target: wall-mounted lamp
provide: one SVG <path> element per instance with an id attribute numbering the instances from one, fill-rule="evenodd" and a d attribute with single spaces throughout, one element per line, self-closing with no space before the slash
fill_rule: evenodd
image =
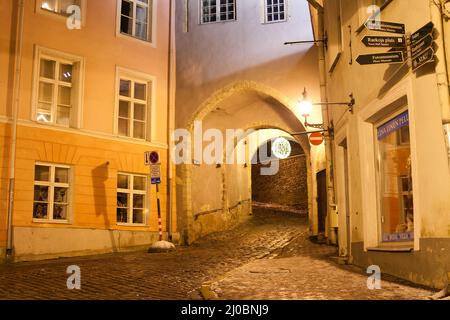
<path id="1" fill-rule="evenodd" d="M 303 94 L 303 99 L 299 103 L 299 109 L 301 114 L 305 119 L 305 127 L 309 127 L 319 129 L 324 129 L 324 124 L 314 124 L 308 123 L 308 118 L 312 112 L 313 106 L 320 105 L 335 105 L 346 106 L 351 113 L 353 113 L 353 108 L 355 104 L 355 100 L 352 93 L 350 96 L 350 102 L 328 102 L 312 103 L 308 98 L 308 94 L 305 87 Z"/>

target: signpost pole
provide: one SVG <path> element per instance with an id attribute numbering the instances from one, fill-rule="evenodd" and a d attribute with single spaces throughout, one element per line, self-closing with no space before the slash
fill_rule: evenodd
<path id="1" fill-rule="evenodd" d="M 157 206 L 158 219 L 159 235 L 159 241 L 162 241 L 163 237 L 162 228 L 161 208 L 160 205 L 159 188 L 159 184 L 156 184 L 156 188 Z"/>

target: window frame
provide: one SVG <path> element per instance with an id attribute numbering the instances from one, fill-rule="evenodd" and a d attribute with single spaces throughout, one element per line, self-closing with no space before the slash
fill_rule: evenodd
<path id="1" fill-rule="evenodd" d="M 120 38 L 127 39 L 133 41 L 137 41 L 142 44 L 150 45 L 152 47 L 156 48 L 156 38 L 157 34 L 156 30 L 157 26 L 157 0 L 149 0 L 148 9 L 148 20 L 147 24 L 148 28 L 147 35 L 147 39 L 142 39 L 136 36 L 135 35 L 135 17 L 133 19 L 133 34 L 123 33 L 121 30 L 122 4 L 122 0 L 117 0 L 117 4 L 116 6 L 117 10 L 116 25 L 116 36 Z M 142 2 L 139 0 L 125 0 L 133 3 L 133 11 L 134 17 L 135 15 L 135 9 L 137 1 Z"/>
<path id="2" fill-rule="evenodd" d="M 35 50 L 33 79 L 32 96 L 31 119 L 35 122 L 44 125 L 66 128 L 82 128 L 83 110 L 84 82 L 85 58 L 54 50 L 36 46 Z M 57 73 L 59 64 L 72 64 L 71 102 L 71 115 L 69 119 L 69 125 L 59 124 L 56 123 L 57 108 L 58 103 L 57 101 L 59 89 L 59 85 L 67 86 L 67 83 L 62 82 L 58 79 L 59 75 Z M 50 112 L 53 121 L 48 122 L 40 121 L 37 115 L 39 108 L 39 89 L 41 81 L 47 83 L 51 83 L 54 85 L 52 106 Z M 55 74 L 55 79 L 41 79 L 40 73 L 41 59 L 56 61 Z"/>
<path id="3" fill-rule="evenodd" d="M 151 142 L 155 134 L 155 125 L 154 121 L 155 117 L 156 91 L 156 77 L 150 75 L 120 67 L 116 67 L 115 99 L 114 122 L 113 128 L 115 136 L 121 139 L 124 139 L 136 141 L 144 141 Z M 129 130 L 130 135 L 124 136 L 119 134 L 119 121 L 120 115 L 119 111 L 121 98 L 120 93 L 120 83 L 121 79 L 133 81 L 139 83 L 144 83 L 147 85 L 146 94 L 146 104 L 145 127 L 144 125 L 145 135 L 143 139 L 139 138 L 132 137 L 133 131 Z M 134 125 L 134 119 L 131 118 L 132 113 L 131 111 L 129 120 L 132 125 Z M 134 91 L 134 85 L 130 93 L 131 96 Z M 129 97 L 130 101 L 135 98 Z M 137 102 L 142 102 L 142 100 L 137 100 Z M 123 99 L 128 100 L 125 96 Z M 129 107 L 132 108 L 133 104 Z"/>
<path id="4" fill-rule="evenodd" d="M 149 196 L 150 192 L 149 183 L 149 176 L 144 174 L 132 173 L 117 171 L 116 196 L 116 224 L 119 226 L 147 226 L 149 220 Z M 131 221 L 133 222 L 119 222 L 117 218 L 117 210 L 120 208 L 124 209 L 126 207 L 119 207 L 117 201 L 117 196 L 120 192 L 128 195 L 127 217 L 127 221 Z M 131 220 L 133 220 L 133 210 L 137 208 L 134 207 L 134 202 L 133 195 L 144 195 L 144 202 L 142 210 L 143 223 L 135 223 Z M 134 177 L 140 177 L 145 179 L 145 190 L 134 190 Z M 118 188 L 118 180 L 120 175 L 128 177 L 128 183 L 129 185 L 128 189 Z"/>
<path id="5" fill-rule="evenodd" d="M 230 22 L 237 21 L 237 1 L 235 0 L 233 0 L 234 10 L 234 19 L 232 19 L 220 20 L 220 8 L 218 12 L 216 10 L 216 21 L 212 21 L 204 22 L 203 15 L 203 0 L 198 0 L 199 2 L 199 24 L 201 25 L 205 25 L 217 23 L 225 23 Z M 220 2 L 218 6 L 220 7 Z M 216 0 L 219 1 L 221 0 Z"/>
<path id="6" fill-rule="evenodd" d="M 288 15 L 289 5 L 289 0 L 278 0 L 280 1 L 284 1 L 284 14 L 285 16 L 283 20 L 269 21 L 268 20 L 268 10 L 267 12 L 268 7 L 267 0 L 262 0 L 263 10 L 263 19 L 262 19 L 264 24 L 268 24 L 279 23 L 288 22 L 289 14 Z"/>
<path id="7" fill-rule="evenodd" d="M 377 136 L 378 128 L 392 120 L 403 113 L 408 112 L 410 117 L 411 117 L 410 107 L 406 106 L 386 115 L 374 123 L 373 124 L 374 149 L 375 161 L 376 194 L 377 204 L 377 209 L 378 245 L 382 247 L 405 245 L 414 245 L 416 234 L 413 232 L 414 239 L 406 241 L 405 240 L 393 241 L 383 241 L 383 223 L 382 219 L 383 215 L 382 208 L 382 185 L 383 181 L 381 172 L 380 145 Z M 401 175 L 399 176 L 396 182 L 398 189 L 398 194 L 403 215 L 403 194 L 401 191 L 399 183 Z M 413 197 L 413 202 L 416 198 L 415 189 L 415 178 L 413 173 L 411 177 L 412 181 L 412 189 L 411 193 Z M 409 131 L 410 137 L 410 151 L 411 161 L 413 161 L 413 148 L 411 131 Z M 414 209 L 414 230 L 416 227 L 417 211 Z M 411 163 L 411 167 L 413 167 L 414 163 Z M 397 147 L 402 145 L 398 145 L 396 140 Z"/>
<path id="8" fill-rule="evenodd" d="M 33 200 L 32 219 L 33 223 L 41 223 L 64 224 L 70 224 L 72 220 L 73 200 L 73 189 L 74 185 L 73 180 L 74 175 L 73 171 L 73 167 L 69 165 L 53 163 L 41 162 L 35 162 L 34 167 L 33 173 L 35 175 L 37 166 L 42 166 L 49 167 L 49 181 L 37 181 L 34 175 L 33 180 Z M 34 205 L 36 202 L 34 198 L 34 186 L 45 186 L 49 188 L 47 205 L 48 205 L 47 217 L 46 219 L 34 217 Z M 67 188 L 68 192 L 67 199 L 67 214 L 65 220 L 59 219 L 54 219 L 54 207 L 55 203 L 54 198 L 54 192 L 55 188 Z M 56 168 L 68 169 L 68 183 L 61 183 L 55 182 L 55 172 Z"/>

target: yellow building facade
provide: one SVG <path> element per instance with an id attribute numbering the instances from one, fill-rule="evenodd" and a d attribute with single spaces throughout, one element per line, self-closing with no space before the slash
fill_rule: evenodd
<path id="1" fill-rule="evenodd" d="M 148 246 L 159 239 L 156 187 L 150 181 L 150 168 L 144 164 L 144 153 L 150 151 L 159 152 L 161 167 L 161 183 L 159 191 L 163 237 L 176 239 L 175 191 L 171 178 L 173 168 L 168 161 L 171 93 L 171 1 L 143 0 L 122 1 L 118 0 L 89 1 L 83 0 L 47 0 L 15 1 L 9 0 L 2 3 L 0 19 L 4 31 L 0 36 L 0 187 L 0 260 L 9 257 L 16 261 L 121 251 Z"/>

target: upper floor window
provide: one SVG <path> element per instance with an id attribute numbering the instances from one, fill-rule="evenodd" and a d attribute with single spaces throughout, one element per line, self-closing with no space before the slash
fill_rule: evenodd
<path id="1" fill-rule="evenodd" d="M 201 22 L 204 23 L 218 22 L 236 20 L 236 5 L 235 0 L 201 0 Z"/>
<path id="2" fill-rule="evenodd" d="M 117 81 L 117 87 L 116 132 L 119 136 L 145 140 L 149 140 L 150 136 L 150 124 L 151 116 L 153 77 L 140 73 L 120 68 L 118 68 Z"/>
<path id="3" fill-rule="evenodd" d="M 40 0 L 39 5 L 40 9 L 61 15 L 68 16 L 67 9 L 72 5 L 76 5 L 80 7 L 81 9 L 81 4 L 82 0 Z"/>
<path id="4" fill-rule="evenodd" d="M 40 122 L 65 126 L 79 127 L 81 102 L 81 71 L 83 68 L 83 59 L 78 57 L 56 52 L 52 50 L 38 48 L 36 59 L 33 107 L 34 113 L 33 118 Z"/>
<path id="5" fill-rule="evenodd" d="M 286 9 L 285 0 L 264 0 L 265 2 L 265 23 L 286 21 Z"/>
<path id="6" fill-rule="evenodd" d="M 152 33 L 152 12 L 153 0 L 120 0 L 120 33 L 129 35 L 138 39 L 146 41 L 152 41 L 151 37 Z"/>

